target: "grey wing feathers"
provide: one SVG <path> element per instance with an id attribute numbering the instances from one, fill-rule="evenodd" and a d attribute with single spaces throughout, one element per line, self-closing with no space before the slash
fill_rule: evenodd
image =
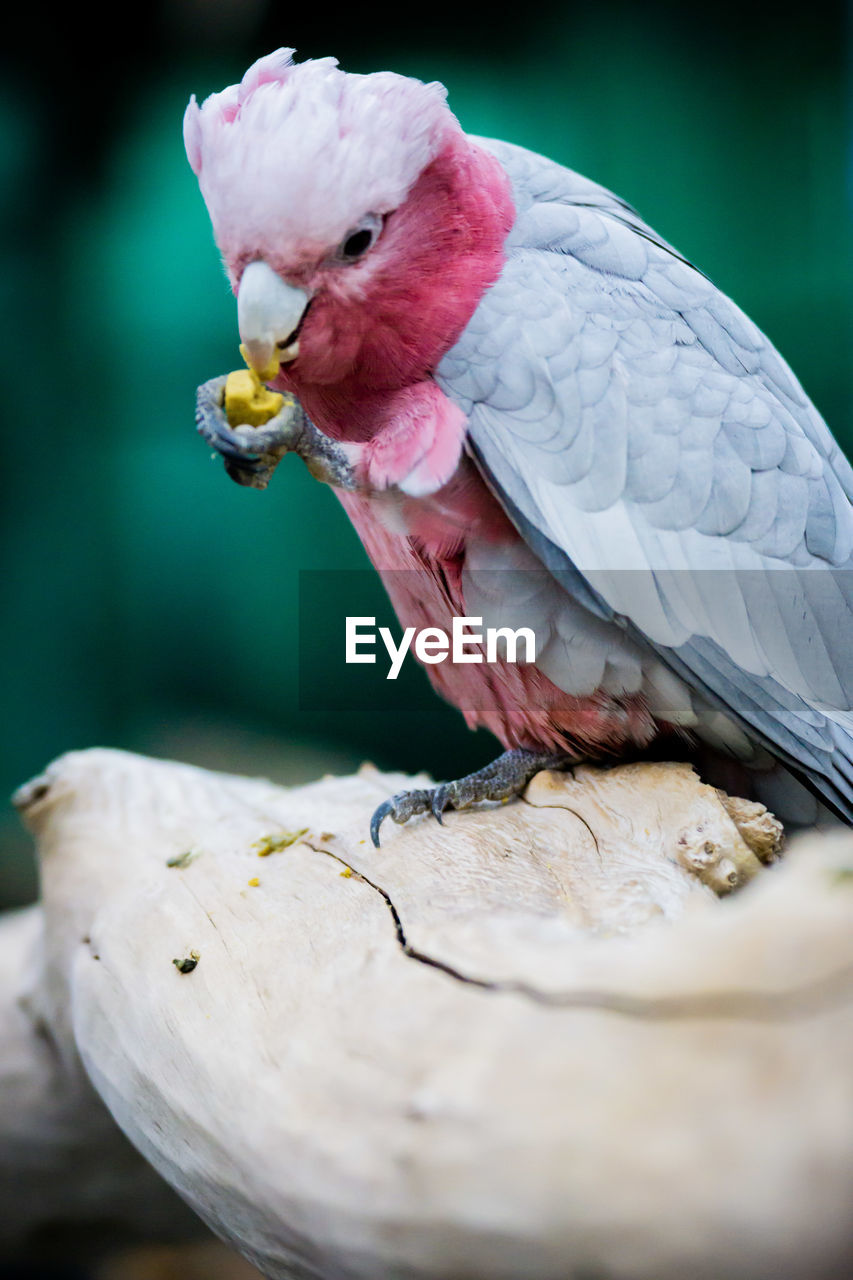
<path id="1" fill-rule="evenodd" d="M 802 770 L 853 821 L 853 675 L 851 554 L 853 550 L 853 471 L 783 359 L 749 319 L 620 200 L 568 170 L 507 144 L 487 142 L 514 181 L 519 216 L 509 240 L 506 268 L 437 372 L 438 383 L 468 412 L 470 448 L 536 554 L 590 612 L 619 621 L 705 696 L 731 712 L 775 753 Z"/>

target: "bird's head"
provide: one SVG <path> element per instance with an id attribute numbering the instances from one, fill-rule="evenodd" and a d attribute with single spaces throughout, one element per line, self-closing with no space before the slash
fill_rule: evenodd
<path id="1" fill-rule="evenodd" d="M 385 72 L 361 75 L 343 73 L 332 58 L 293 63 L 291 50 L 282 49 L 255 62 L 240 82 L 198 104 L 193 97 L 183 119 L 187 155 L 200 184 L 231 285 L 237 295 L 240 335 L 249 361 L 268 381 L 278 359 L 287 385 L 334 384 L 356 377 L 367 387 L 401 385 L 428 372 L 458 336 L 487 286 L 497 277 L 503 258 L 503 243 L 515 216 L 506 179 L 495 159 L 469 141 L 446 104 L 444 87 Z"/>

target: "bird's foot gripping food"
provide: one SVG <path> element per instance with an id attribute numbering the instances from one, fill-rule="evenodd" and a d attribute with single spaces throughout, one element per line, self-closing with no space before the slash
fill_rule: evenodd
<path id="1" fill-rule="evenodd" d="M 214 378 L 200 386 L 197 391 L 196 424 L 200 435 L 223 457 L 228 475 L 237 483 L 258 488 L 265 488 L 282 457 L 289 451 L 300 455 L 316 478 L 341 488 L 352 489 L 356 484 L 350 458 L 343 447 L 321 433 L 308 419 L 298 402 L 292 397 L 268 391 L 254 370 L 247 369 Z"/>
<path id="2" fill-rule="evenodd" d="M 430 812 L 441 822 L 443 813 L 447 808 L 462 809 L 483 801 L 502 801 L 518 795 L 536 773 L 543 769 L 564 769 L 578 763 L 577 758 L 563 753 L 539 752 L 512 748 L 484 767 L 458 780 L 427 789 L 401 792 L 379 805 L 373 814 L 370 831 L 374 846 L 379 847 L 380 826 L 389 815 L 395 823 L 402 824 L 415 815 Z"/>
<path id="3" fill-rule="evenodd" d="M 293 447 L 301 428 L 302 410 L 294 399 L 268 392 L 253 371 L 245 370 L 212 379 L 197 388 L 196 423 L 199 433 L 223 457 L 228 475 L 239 484 L 265 489 L 277 464 Z"/>

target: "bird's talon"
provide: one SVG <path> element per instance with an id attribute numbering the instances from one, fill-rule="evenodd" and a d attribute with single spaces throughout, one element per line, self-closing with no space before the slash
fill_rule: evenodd
<path id="1" fill-rule="evenodd" d="M 520 793 L 532 776 L 542 768 L 565 768 L 576 761 L 576 757 L 567 757 L 564 753 L 538 752 L 521 749 L 511 749 L 484 768 L 459 780 L 441 784 L 434 788 L 401 792 L 380 804 L 374 812 L 370 826 L 370 834 L 375 847 L 379 848 L 379 832 L 381 824 L 389 814 L 395 823 L 403 824 L 415 815 L 431 813 L 442 826 L 443 814 L 448 808 L 463 809 L 484 802 L 505 802 Z"/>
<path id="2" fill-rule="evenodd" d="M 443 812 L 447 808 L 449 801 L 449 790 L 446 784 L 433 789 L 430 808 L 433 815 L 441 826 L 443 824 Z"/>
<path id="3" fill-rule="evenodd" d="M 379 805 L 374 812 L 371 819 L 370 828 L 370 834 L 372 842 L 375 848 L 380 848 L 380 827 L 385 818 L 392 812 L 393 804 L 393 800 L 388 800 Z"/>

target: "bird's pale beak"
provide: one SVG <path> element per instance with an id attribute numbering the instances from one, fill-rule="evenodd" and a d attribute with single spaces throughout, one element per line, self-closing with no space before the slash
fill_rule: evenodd
<path id="1" fill-rule="evenodd" d="M 299 346 L 297 330 L 310 298 L 303 290 L 288 284 L 263 260 L 256 260 L 248 265 L 243 273 L 238 290 L 237 302 L 239 331 L 244 355 L 247 361 L 263 380 L 268 381 L 277 375 L 279 363 L 292 362 L 298 354 Z"/>

